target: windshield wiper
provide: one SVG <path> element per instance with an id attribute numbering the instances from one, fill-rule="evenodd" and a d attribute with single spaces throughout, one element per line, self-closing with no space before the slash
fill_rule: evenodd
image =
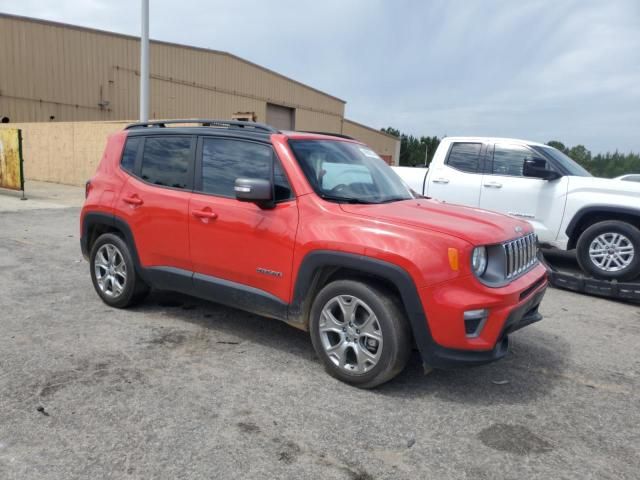
<path id="1" fill-rule="evenodd" d="M 354 197 L 348 197 L 336 196 L 325 194 L 320 194 L 320 197 L 326 200 L 339 202 L 353 204 L 370 204 L 377 203 Z"/>
<path id="2" fill-rule="evenodd" d="M 410 198 L 405 197 L 401 196 L 396 196 L 398 197 L 390 197 L 379 202 L 376 203 L 390 203 L 394 202 L 399 201 L 409 200 Z"/>

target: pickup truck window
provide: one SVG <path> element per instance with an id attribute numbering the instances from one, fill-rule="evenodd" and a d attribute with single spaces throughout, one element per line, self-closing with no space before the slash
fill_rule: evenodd
<path id="1" fill-rule="evenodd" d="M 496 175 L 513 176 L 523 176 L 523 169 L 525 160 L 533 158 L 533 153 L 526 148 L 519 146 L 512 145 L 496 144 L 495 146 L 491 172 Z"/>
<path id="2" fill-rule="evenodd" d="M 463 171 L 463 172 L 476 173 L 480 171 L 480 155 L 482 144 L 480 143 L 454 143 L 451 147 L 446 161 L 445 163 L 453 168 Z"/>
<path id="3" fill-rule="evenodd" d="M 585 169 L 568 156 L 553 147 L 543 146 L 532 146 L 533 149 L 547 157 L 551 157 L 556 162 L 557 162 L 564 172 L 560 172 L 572 176 L 592 177 L 592 175 Z"/>
<path id="4" fill-rule="evenodd" d="M 322 179 L 322 187 L 325 189 L 332 189 L 341 183 L 349 184 L 358 183 L 363 183 L 373 187 L 373 180 L 368 170 L 363 166 L 353 166 L 348 164 L 334 163 L 324 163 L 325 172 L 326 172 Z"/>
<path id="5" fill-rule="evenodd" d="M 400 178 L 382 159 L 371 150 L 363 145 L 349 142 L 328 140 L 290 140 L 289 143 L 307 179 L 316 193 L 327 201 L 350 203 L 384 203 L 412 199 L 413 195 Z"/>

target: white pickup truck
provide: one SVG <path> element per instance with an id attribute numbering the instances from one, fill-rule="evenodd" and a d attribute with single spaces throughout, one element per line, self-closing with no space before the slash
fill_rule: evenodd
<path id="1" fill-rule="evenodd" d="M 541 245 L 566 250 L 576 249 L 576 256 L 583 271 L 597 278 L 624 281 L 632 280 L 640 276 L 640 184 L 594 177 L 566 155 L 549 146 L 530 141 L 502 138 L 470 137 L 447 137 L 442 140 L 433 158 L 430 168 L 395 167 L 395 170 L 414 191 L 445 202 L 479 207 L 528 220 L 534 227 Z"/>

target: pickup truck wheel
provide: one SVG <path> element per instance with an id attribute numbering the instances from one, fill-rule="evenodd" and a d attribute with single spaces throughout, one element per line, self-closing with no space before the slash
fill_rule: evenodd
<path id="1" fill-rule="evenodd" d="M 149 288 L 137 274 L 135 268 L 129 248 L 125 242 L 117 235 L 111 233 L 107 233 L 100 236 L 93 245 L 90 256 L 90 271 L 93 284 L 96 291 L 100 297 L 107 305 L 118 308 L 125 308 L 142 300 L 149 293 Z"/>
<path id="2" fill-rule="evenodd" d="M 621 221 L 613 220 L 599 222 L 586 229 L 579 238 L 577 244 L 577 260 L 583 270 L 597 278 L 623 281 L 632 280 L 640 275 L 640 231 L 634 226 Z"/>
<path id="3" fill-rule="evenodd" d="M 403 370 L 411 352 L 411 335 L 405 316 L 394 297 L 385 290 L 361 282 L 349 280 L 338 280 L 329 284 L 322 289 L 315 298 L 311 309 L 310 330 L 313 346 L 329 374 L 340 380 L 361 388 L 372 388 L 389 380 Z"/>

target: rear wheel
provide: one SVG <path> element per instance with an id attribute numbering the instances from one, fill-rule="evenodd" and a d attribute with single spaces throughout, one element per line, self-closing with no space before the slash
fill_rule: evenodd
<path id="1" fill-rule="evenodd" d="M 124 308 L 132 305 L 143 299 L 149 293 L 149 288 L 137 274 L 129 248 L 125 242 L 118 236 L 112 233 L 107 233 L 100 236 L 93 245 L 90 257 L 90 269 L 92 281 L 96 291 L 103 301 L 110 306 L 118 308 Z"/>
<path id="2" fill-rule="evenodd" d="M 577 258 L 582 270 L 598 278 L 623 281 L 634 279 L 640 275 L 640 230 L 629 224 L 621 221 L 614 220 L 599 222 L 586 229 L 578 239 L 577 248 Z"/>
<path id="3" fill-rule="evenodd" d="M 316 297 L 312 305 L 310 323 L 311 338 L 315 349 L 329 374 L 347 383 L 363 388 L 372 388 L 389 380 L 398 374 L 406 366 L 411 350 L 411 335 L 403 312 L 394 296 L 387 291 L 361 282 L 349 280 L 339 280 L 326 285 Z"/>

